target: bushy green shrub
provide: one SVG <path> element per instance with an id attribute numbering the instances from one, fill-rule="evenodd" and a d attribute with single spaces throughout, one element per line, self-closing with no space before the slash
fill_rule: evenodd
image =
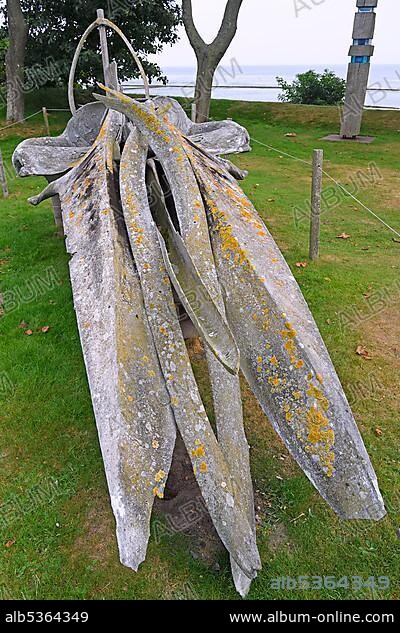
<path id="1" fill-rule="evenodd" d="M 320 74 L 313 70 L 297 75 L 292 85 L 280 77 L 276 78 L 282 92 L 278 97 L 280 101 L 297 104 L 318 105 L 336 105 L 342 102 L 345 96 L 346 82 L 331 71 L 325 69 L 324 73 Z"/>

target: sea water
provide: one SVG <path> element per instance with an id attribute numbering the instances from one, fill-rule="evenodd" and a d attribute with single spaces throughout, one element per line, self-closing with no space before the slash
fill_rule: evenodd
<path id="1" fill-rule="evenodd" d="M 213 98 L 249 101 L 276 102 L 281 91 L 277 86 L 276 77 L 282 77 L 291 83 L 297 74 L 305 72 L 311 68 L 318 72 L 323 72 L 325 67 L 320 65 L 308 66 L 241 66 L 235 62 L 220 66 L 216 73 L 214 82 L 216 86 L 213 91 Z M 367 93 L 366 106 L 392 108 L 400 108 L 400 65 L 376 65 L 372 63 L 370 76 L 369 87 L 377 89 Z M 152 84 L 151 95 L 184 96 L 188 98 L 193 98 L 196 73 L 196 69 L 192 67 L 162 67 L 162 71 L 168 82 L 167 86 L 157 83 Z M 338 76 L 346 79 L 347 65 L 328 66 Z M 139 84 L 139 80 L 133 80 L 130 84 Z M 399 92 L 393 92 L 389 90 L 398 88 Z M 174 85 L 186 86 L 173 88 Z M 134 92 L 141 92 L 136 88 Z"/>

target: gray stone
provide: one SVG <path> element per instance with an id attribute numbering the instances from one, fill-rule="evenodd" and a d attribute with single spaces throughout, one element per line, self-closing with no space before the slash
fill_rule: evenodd
<path id="1" fill-rule="evenodd" d="M 366 97 L 370 68 L 370 64 L 350 63 L 348 69 L 346 95 L 341 114 L 342 122 L 340 133 L 342 137 L 347 138 L 355 137 L 360 133 L 364 106 Z"/>
<path id="2" fill-rule="evenodd" d="M 361 136 L 359 135 L 355 137 L 347 138 L 341 136 L 337 134 L 332 134 L 322 138 L 321 140 L 333 142 L 351 143 L 370 144 L 376 140 L 375 137 L 367 136 Z"/>

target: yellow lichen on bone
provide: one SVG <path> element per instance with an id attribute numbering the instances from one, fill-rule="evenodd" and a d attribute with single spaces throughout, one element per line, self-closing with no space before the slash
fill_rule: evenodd
<path id="1" fill-rule="evenodd" d="M 329 403 L 328 399 L 324 396 L 320 389 L 311 384 L 308 389 L 306 394 L 310 397 L 315 398 L 319 403 L 322 409 L 325 411 L 329 408 Z"/>
<path id="2" fill-rule="evenodd" d="M 329 478 L 333 476 L 335 455 L 333 451 L 335 440 L 335 435 L 334 430 L 330 427 L 328 419 L 317 408 L 313 407 L 307 412 L 307 440 L 306 451 L 319 457 L 320 463 Z"/>
<path id="3" fill-rule="evenodd" d="M 200 444 L 200 445 L 195 448 L 197 449 L 193 449 L 191 453 L 193 458 L 194 457 L 201 458 L 205 456 L 205 451 L 204 446 Z"/>
<path id="4" fill-rule="evenodd" d="M 157 472 L 155 476 L 155 481 L 159 483 L 160 482 L 166 477 L 166 474 L 164 470 L 161 470 Z"/>

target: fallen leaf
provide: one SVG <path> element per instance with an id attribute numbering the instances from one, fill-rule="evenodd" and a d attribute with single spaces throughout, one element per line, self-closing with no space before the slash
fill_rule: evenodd
<path id="1" fill-rule="evenodd" d="M 309 265 L 308 264 L 307 262 L 297 262 L 296 265 L 296 267 L 301 268 L 305 268 Z"/>
<path id="2" fill-rule="evenodd" d="M 23 329 L 29 328 L 28 327 L 28 323 L 24 322 L 26 321 L 21 321 L 19 325 L 18 324 L 18 328 Z"/>
<path id="3" fill-rule="evenodd" d="M 286 137 L 288 137 L 292 138 L 297 137 L 297 134 L 292 132 L 290 133 L 285 134 Z"/>
<path id="4" fill-rule="evenodd" d="M 28 336 L 31 336 L 33 333 L 34 332 L 30 329 L 26 330 L 25 330 L 24 334 Z"/>
<path id="5" fill-rule="evenodd" d="M 365 251 L 369 251 L 370 246 L 369 248 L 369 246 L 365 247 L 361 247 L 363 248 L 361 250 Z"/>
<path id="6" fill-rule="evenodd" d="M 358 346 L 356 350 L 356 354 L 362 357 L 366 360 L 372 360 L 373 358 L 372 354 L 364 347 L 360 345 L 361 346 Z"/>
<path id="7" fill-rule="evenodd" d="M 267 202 L 273 203 L 271 202 L 275 202 L 275 199 L 271 198 L 267 200 L 269 201 Z"/>
<path id="8" fill-rule="evenodd" d="M 393 242 L 398 243 L 400 243 L 400 240 L 395 238 L 393 238 Z"/>
<path id="9" fill-rule="evenodd" d="M 46 333 L 50 330 L 50 326 L 44 326 L 40 328 L 40 329 L 42 333 Z"/>
<path id="10" fill-rule="evenodd" d="M 5 543 L 5 547 L 8 548 L 12 547 L 16 542 L 16 539 L 12 539 L 6 542 L 8 543 Z"/>
<path id="11" fill-rule="evenodd" d="M 352 236 L 346 233 L 343 233 L 339 235 L 338 234 L 337 239 L 342 239 L 346 240 L 350 238 Z"/>
<path id="12" fill-rule="evenodd" d="M 376 427 L 375 432 L 378 437 L 382 437 L 383 436 L 383 432 L 382 429 L 378 428 L 377 429 Z"/>

